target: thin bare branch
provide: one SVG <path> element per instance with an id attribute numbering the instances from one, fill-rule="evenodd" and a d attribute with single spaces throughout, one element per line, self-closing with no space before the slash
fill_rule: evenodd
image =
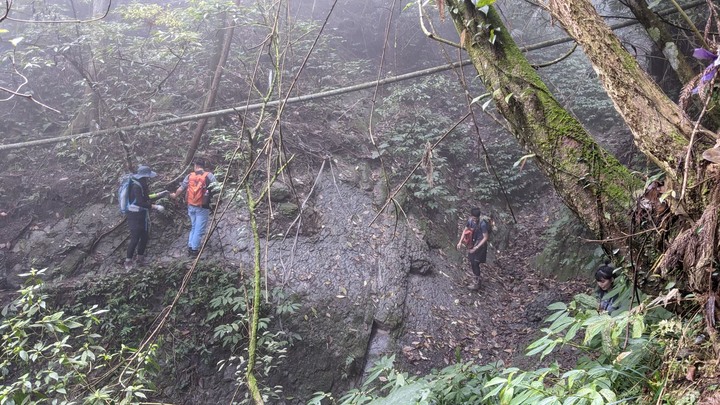
<path id="1" fill-rule="evenodd" d="M 550 66 L 558 63 L 562 61 L 572 55 L 577 48 L 578 45 L 576 41 L 572 48 L 564 55 L 554 60 L 540 64 L 533 64 L 532 67 L 536 69 L 538 69 Z"/>
<path id="2" fill-rule="evenodd" d="M 1 22 L 7 18 L 11 9 L 12 3 L 12 1 L 10 0 L 6 0 L 5 3 L 5 8 L 4 12 L 2 16 L 0 16 L 0 22 Z"/>
<path id="3" fill-rule="evenodd" d="M 9 16 L 11 2 L 7 1 L 5 16 L 0 19 L 1 22 L 5 18 L 9 21 L 32 24 L 77 24 L 88 23 L 98 21 L 106 18 L 110 10 L 112 5 L 112 1 L 109 1 L 107 8 L 103 15 L 89 19 L 85 20 L 74 19 L 72 20 L 36 20 L 16 19 Z"/>
<path id="4" fill-rule="evenodd" d="M 417 2 L 419 13 L 419 18 L 420 26 L 424 34 L 429 38 L 444 44 L 452 46 L 460 49 L 464 49 L 462 45 L 443 38 L 436 35 L 435 33 L 431 32 L 425 27 L 424 20 L 426 18 L 421 0 L 417 0 Z M 443 12 L 441 9 L 440 11 L 441 15 Z"/>
<path id="5" fill-rule="evenodd" d="M 25 98 L 39 105 L 44 108 L 48 109 L 57 113 L 60 113 L 60 111 L 45 104 L 39 101 L 30 93 L 21 93 L 20 91 L 24 85 L 26 85 L 29 81 L 26 76 L 19 72 L 16 67 L 14 58 L 12 55 L 11 58 L 14 72 L 24 80 L 15 90 L 10 89 L 0 86 L 0 91 L 10 94 L 10 96 L 4 99 L 0 99 L 0 102 L 8 101 L 13 98 L 17 96 L 18 97 Z"/>

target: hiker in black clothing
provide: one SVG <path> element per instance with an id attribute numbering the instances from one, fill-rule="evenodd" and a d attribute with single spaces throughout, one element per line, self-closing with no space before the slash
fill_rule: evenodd
<path id="1" fill-rule="evenodd" d="M 605 262 L 605 264 L 599 267 L 595 274 L 595 279 L 598 287 L 597 292 L 599 303 L 598 311 L 607 311 L 608 314 L 617 309 L 614 304 L 615 296 L 607 298 L 605 297 L 613 287 L 614 281 L 614 269 L 609 266 L 609 262 Z"/>
<path id="2" fill-rule="evenodd" d="M 486 263 L 487 253 L 487 248 L 489 241 L 489 222 L 485 219 L 481 219 L 481 210 L 476 207 L 471 209 L 471 216 L 468 220 L 464 229 L 463 234 L 467 230 L 472 232 L 471 242 L 467 248 L 468 259 L 470 263 L 473 276 L 473 283 L 467 286 L 470 290 L 474 291 L 480 289 L 480 282 L 481 266 Z M 457 245 L 457 249 L 460 250 L 463 244 L 463 236 L 462 233 L 460 239 Z"/>
<path id="3" fill-rule="evenodd" d="M 155 194 L 149 194 L 148 178 L 152 178 L 158 175 L 147 166 L 141 165 L 138 169 L 137 173 L 132 175 L 134 181 L 130 181 L 130 188 L 128 192 L 128 200 L 132 203 L 128 206 L 127 221 L 130 231 L 130 237 L 125 261 L 124 265 L 126 270 L 130 271 L 133 267 L 133 258 L 137 249 L 137 265 L 141 266 L 145 264 L 145 252 L 148 241 L 150 228 L 149 209 L 155 209 L 160 212 L 164 211 L 163 205 L 152 204 L 152 201 L 168 195 L 167 191 Z"/>

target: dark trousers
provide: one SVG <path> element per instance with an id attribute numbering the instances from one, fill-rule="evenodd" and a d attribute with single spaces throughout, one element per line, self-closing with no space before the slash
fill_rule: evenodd
<path id="1" fill-rule="evenodd" d="M 487 252 L 487 244 L 482 245 L 476 252 L 468 255 L 468 259 L 471 265 L 472 273 L 473 271 L 474 276 L 479 277 L 481 274 L 481 265 L 486 262 Z"/>
<path id="2" fill-rule="evenodd" d="M 129 212 L 127 215 L 127 221 L 130 231 L 130 237 L 127 252 L 127 258 L 132 260 L 136 249 L 139 256 L 144 256 L 149 237 L 149 216 L 147 210 L 143 210 L 139 212 Z"/>

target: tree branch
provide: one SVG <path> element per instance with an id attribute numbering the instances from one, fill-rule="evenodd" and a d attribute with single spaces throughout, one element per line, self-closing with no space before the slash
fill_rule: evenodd
<path id="1" fill-rule="evenodd" d="M 5 15 L 0 18 L 0 23 L 3 19 L 7 18 L 8 21 L 33 24 L 70 24 L 87 23 L 92 22 L 104 19 L 109 13 L 110 9 L 112 5 L 112 1 L 109 1 L 107 8 L 102 16 L 100 16 L 85 20 L 80 20 L 76 19 L 70 20 L 34 20 L 16 19 L 9 16 L 10 7 L 11 3 L 10 0 L 6 0 L 7 3 Z"/>
<path id="2" fill-rule="evenodd" d="M 0 91 L 11 94 L 10 96 L 4 99 L 0 99 L 0 102 L 8 101 L 14 97 L 20 97 L 25 98 L 39 105 L 44 108 L 48 109 L 57 113 L 60 113 L 60 111 L 45 104 L 35 99 L 31 93 L 20 93 L 21 88 L 29 82 L 26 76 L 25 76 L 18 71 L 15 63 L 14 56 L 11 56 L 11 58 L 14 72 L 21 77 L 22 77 L 23 81 L 15 90 L 10 89 L 0 86 Z M 10 6 L 8 2 L 7 7 Z"/>
<path id="3" fill-rule="evenodd" d="M 458 43 L 453 42 L 437 36 L 426 28 L 424 22 L 424 18 L 426 18 L 423 5 L 422 6 L 421 0 L 417 0 L 417 3 L 419 11 L 419 18 L 420 26 L 424 34 L 429 38 L 444 44 L 452 46 L 456 48 L 463 49 L 462 45 Z"/>
<path id="4" fill-rule="evenodd" d="M 5 0 L 5 10 L 2 16 L 0 16 L 0 22 L 1 22 L 7 18 L 11 9 L 12 3 L 12 1 L 10 0 Z"/>

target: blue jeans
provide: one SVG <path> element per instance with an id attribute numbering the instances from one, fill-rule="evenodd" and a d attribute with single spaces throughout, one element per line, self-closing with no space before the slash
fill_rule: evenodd
<path id="1" fill-rule="evenodd" d="M 196 206 L 188 205 L 188 214 L 190 218 L 191 226 L 188 242 L 188 247 L 193 250 L 199 250 L 203 238 L 206 230 L 209 217 L 209 209 Z"/>

